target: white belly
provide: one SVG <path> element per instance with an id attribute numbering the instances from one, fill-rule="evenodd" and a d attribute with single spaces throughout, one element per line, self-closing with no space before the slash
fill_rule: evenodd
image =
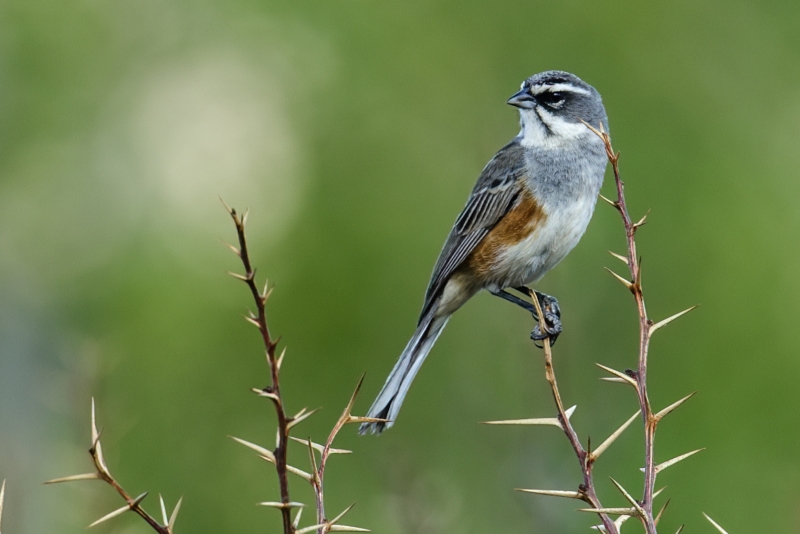
<path id="1" fill-rule="evenodd" d="M 585 231 L 591 218 L 596 202 L 596 195 L 586 195 L 567 205 L 560 205 L 556 209 L 544 210 L 547 216 L 540 227 L 525 239 L 509 247 L 500 254 L 493 267 L 492 285 L 494 290 L 529 284 L 536 281 L 557 264 L 575 247 Z"/>

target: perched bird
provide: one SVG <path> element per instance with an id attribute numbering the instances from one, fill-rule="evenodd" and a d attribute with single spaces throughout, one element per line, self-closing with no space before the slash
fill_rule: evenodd
<path id="1" fill-rule="evenodd" d="M 452 314 L 481 289 L 519 305 L 538 318 L 533 304 L 505 291 L 510 288 L 529 296 L 527 285 L 537 281 L 567 255 L 585 232 L 594 210 L 607 164 L 603 141 L 581 121 L 608 130 L 608 121 L 600 94 L 592 87 L 574 75 L 563 71 L 547 71 L 529 77 L 507 103 L 519 109 L 521 131 L 487 163 L 445 242 L 432 274 L 417 327 L 368 413 L 368 417 L 389 420 L 362 424 L 359 433 L 379 433 L 392 426 L 413 379 Z M 555 338 L 561 331 L 560 312 L 556 298 L 535 291 L 548 325 L 543 333 L 537 325 L 531 335 L 533 339 Z"/>

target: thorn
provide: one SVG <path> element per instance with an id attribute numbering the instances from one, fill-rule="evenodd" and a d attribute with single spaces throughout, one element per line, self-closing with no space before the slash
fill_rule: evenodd
<path id="1" fill-rule="evenodd" d="M 267 299 L 268 300 L 272 293 L 274 289 L 274 287 L 267 289 L 266 285 L 265 283 L 265 288 L 263 293 L 260 296 L 262 303 L 266 303 Z"/>
<path id="2" fill-rule="evenodd" d="M 595 363 L 598 367 L 611 374 L 623 381 L 631 385 L 638 390 L 638 385 L 634 379 L 624 373 L 618 371 L 611 368 L 598 363 Z"/>
<path id="3" fill-rule="evenodd" d="M 265 302 L 272 290 L 269 286 L 269 279 L 266 279 L 264 283 L 264 287 L 261 296 Z"/>
<path id="4" fill-rule="evenodd" d="M 304 479 L 310 483 L 313 483 L 314 478 L 311 474 L 306 472 L 302 470 L 289 465 L 286 466 L 288 471 Z"/>
<path id="5" fill-rule="evenodd" d="M 591 454 L 592 461 L 597 460 L 601 455 L 638 417 L 641 413 L 641 410 L 637 410 L 635 414 L 624 423 L 613 433 L 596 449 Z"/>
<path id="6" fill-rule="evenodd" d="M 249 214 L 249 208 L 246 208 L 241 218 L 241 223 L 243 227 L 246 226 L 247 219 Z"/>
<path id="7" fill-rule="evenodd" d="M 181 496 L 178 501 L 169 519 L 168 526 L 169 531 L 172 532 L 182 503 L 183 496 Z"/>
<path id="8" fill-rule="evenodd" d="M 310 460 L 311 468 L 311 473 L 313 477 L 312 481 L 312 485 L 316 488 L 321 488 L 321 482 L 319 474 L 319 470 L 315 455 L 314 450 L 310 440 L 308 440 L 308 451 Z"/>
<path id="9" fill-rule="evenodd" d="M 300 519 L 304 508 L 300 507 L 298 511 L 294 521 L 293 524 L 294 530 L 297 530 L 299 526 Z"/>
<path id="10" fill-rule="evenodd" d="M 371 532 L 371 530 L 353 526 L 339 525 L 331 525 L 329 529 L 328 528 L 329 532 Z"/>
<path id="11" fill-rule="evenodd" d="M 633 228 L 637 229 L 645 224 L 646 224 L 646 219 L 650 212 L 650 210 L 648 210 L 645 214 L 637 223 L 633 224 Z"/>
<path id="12" fill-rule="evenodd" d="M 661 508 L 658 513 L 654 519 L 654 524 L 657 526 L 664 512 L 668 506 L 670 502 L 669 498 Z"/>
<path id="13" fill-rule="evenodd" d="M 325 527 L 328 526 L 328 523 L 321 523 L 314 525 L 303 528 L 295 531 L 295 534 L 303 534 L 317 530 Z"/>
<path id="14" fill-rule="evenodd" d="M 305 445 L 313 447 L 316 451 L 322 452 L 326 447 L 322 445 L 317 443 L 312 442 L 309 440 L 298 438 L 293 436 L 289 436 L 289 439 Z M 329 448 L 328 451 L 331 454 L 351 454 L 353 451 L 343 449 L 339 449 Z"/>
<path id="15" fill-rule="evenodd" d="M 46 481 L 42 484 L 52 484 L 68 482 L 76 481 L 81 480 L 86 480 L 99 479 L 100 475 L 97 472 L 89 473 L 58 478 Z"/>
<path id="16" fill-rule="evenodd" d="M 638 517 L 645 517 L 645 513 L 641 506 L 624 488 L 624 487 L 615 480 L 613 478 L 609 477 L 612 482 L 623 495 L 631 504 L 637 513 Z"/>
<path id="17" fill-rule="evenodd" d="M 562 428 L 560 420 L 556 417 L 549 418 L 536 418 L 528 419 L 508 420 L 488 421 L 482 422 L 482 424 L 495 425 L 547 425 Z M 565 410 L 565 414 L 568 420 L 569 420 L 577 407 L 576 405 Z"/>
<path id="18" fill-rule="evenodd" d="M 124 513 L 137 507 L 144 499 L 147 495 L 147 491 L 135 499 L 129 504 L 127 504 L 123 507 L 112 512 L 92 523 L 86 528 L 91 528 L 95 526 L 120 515 Z"/>
<path id="19" fill-rule="evenodd" d="M 299 502 L 291 502 L 287 503 L 277 502 L 260 502 L 256 505 L 275 508 L 280 509 L 303 508 L 306 504 Z"/>
<path id="20" fill-rule="evenodd" d="M 333 519 L 328 522 L 331 526 L 335 524 L 355 506 L 355 502 L 349 506 Z"/>
<path id="21" fill-rule="evenodd" d="M 93 448 L 99 441 L 99 433 L 97 429 L 96 420 L 95 400 L 93 396 L 91 399 L 91 439 Z"/>
<path id="22" fill-rule="evenodd" d="M 226 242 L 227 241 L 220 240 L 221 243 L 227 247 L 235 254 L 239 257 L 241 258 L 241 251 L 236 247 Z"/>
<path id="23" fill-rule="evenodd" d="M 111 519 L 124 513 L 130 510 L 130 506 L 126 505 L 102 517 L 88 526 L 87 528 L 91 528 L 106 521 Z"/>
<path id="24" fill-rule="evenodd" d="M 619 207 L 618 203 L 609 199 L 601 194 L 598 194 L 599 198 L 614 207 L 617 208 Z"/>
<path id="25" fill-rule="evenodd" d="M 288 347 L 284 347 L 281 352 L 276 362 L 277 369 L 280 370 L 282 365 L 283 361 L 287 348 Z"/>
<path id="26" fill-rule="evenodd" d="M 681 534 L 682 531 L 685 525 L 681 525 L 677 531 L 676 530 L 676 534 Z"/>
<path id="27" fill-rule="evenodd" d="M 532 419 L 503 420 L 481 422 L 481 424 L 494 425 L 546 425 L 555 426 L 561 428 L 561 424 L 558 418 L 536 418 Z"/>
<path id="28" fill-rule="evenodd" d="M 649 329 L 649 334 L 652 335 L 655 331 L 664 326 L 684 315 L 692 311 L 699 306 L 696 305 L 689 308 L 651 325 Z"/>
<path id="29" fill-rule="evenodd" d="M 349 417 L 351 413 L 358 394 L 362 386 L 366 373 L 362 373 L 362 374 L 344 410 L 343 417 L 345 413 Z"/>
<path id="30" fill-rule="evenodd" d="M 266 459 L 272 463 L 275 463 L 275 457 L 273 452 L 265 448 L 250 442 L 233 436 L 228 436 L 233 440 L 253 450 Z"/>
<path id="31" fill-rule="evenodd" d="M 259 456 L 266 461 L 275 464 L 276 460 L 273 452 L 254 444 L 235 437 L 229 436 L 236 441 L 259 453 Z M 310 482 L 313 482 L 313 476 L 310 474 L 302 470 L 289 465 L 286 466 L 287 471 L 292 473 Z"/>
<path id="32" fill-rule="evenodd" d="M 235 212 L 235 210 L 234 210 L 228 206 L 222 198 L 223 197 L 219 196 L 218 197 L 220 201 L 228 212 L 229 214 L 233 215 Z"/>
<path id="33" fill-rule="evenodd" d="M 617 383 L 628 383 L 627 381 L 620 378 L 612 377 L 601 377 L 600 380 Z"/>
<path id="34" fill-rule="evenodd" d="M 320 408 L 315 409 L 311 411 L 307 412 L 305 408 L 296 415 L 290 419 L 287 425 L 287 430 L 292 428 L 312 415 L 320 410 Z"/>
<path id="35" fill-rule="evenodd" d="M 280 398 L 276 395 L 263 389 L 255 388 L 251 388 L 251 391 L 262 397 L 268 398 L 272 400 L 278 404 L 280 404 Z"/>
<path id="36" fill-rule="evenodd" d="M 694 396 L 698 392 L 695 391 L 663 409 L 654 416 L 654 417 L 657 422 L 670 413 L 679 407 L 684 403 Z"/>
<path id="37" fill-rule="evenodd" d="M 621 515 L 613 522 L 617 528 L 618 533 L 619 532 L 623 523 L 628 520 L 632 516 L 625 515 Z M 604 525 L 597 525 L 590 528 L 597 530 L 602 532 L 607 533 L 606 529 L 605 529 Z"/>
<path id="38" fill-rule="evenodd" d="M 617 254 L 611 251 L 608 251 L 609 254 L 618 259 L 627 265 L 629 265 L 629 261 L 627 257 Z"/>
<path id="39" fill-rule="evenodd" d="M 629 516 L 633 516 L 637 515 L 637 511 L 633 508 L 582 508 L 577 511 L 585 512 L 601 514 L 622 515 Z"/>
<path id="40" fill-rule="evenodd" d="M 261 329 L 261 325 L 259 321 L 247 315 L 242 315 L 242 316 L 246 321 L 254 326 L 259 329 Z"/>
<path id="41" fill-rule="evenodd" d="M 722 534 L 728 534 L 720 525 L 716 523 L 713 519 L 703 512 L 703 514 L 708 521 Z"/>
<path id="42" fill-rule="evenodd" d="M 634 287 L 633 283 L 629 281 L 623 277 L 619 275 L 610 269 L 608 268 L 604 268 L 624 285 L 629 290 L 633 291 Z"/>
<path id="43" fill-rule="evenodd" d="M 250 280 L 247 276 L 238 274 L 231 271 L 227 271 L 227 274 L 232 277 L 236 279 L 244 282 L 248 282 Z"/>
<path id="44" fill-rule="evenodd" d="M 103 474 L 110 475 L 103 456 L 101 443 L 100 442 L 100 433 L 97 428 L 96 419 L 95 399 L 92 396 L 91 403 L 91 423 L 92 445 L 90 451 L 90 453 L 96 462 Z"/>
<path id="45" fill-rule="evenodd" d="M 163 525 L 167 525 L 168 524 L 168 520 L 165 503 L 162 495 L 159 492 L 159 499 L 162 516 Z"/>
<path id="46" fill-rule="evenodd" d="M 620 529 L 622 524 L 630 518 L 632 516 L 623 516 L 625 515 L 618 517 L 614 522 L 614 523 L 617 527 L 618 532 Z"/>
<path id="47" fill-rule="evenodd" d="M 515 492 L 516 491 L 535 494 L 539 495 L 543 495 L 559 497 L 577 499 L 583 499 L 585 496 L 585 494 L 581 492 L 570 491 L 552 490 L 527 489 L 515 488 Z"/>
<path id="48" fill-rule="evenodd" d="M 659 473 L 667 468 L 672 466 L 685 459 L 690 457 L 699 452 L 700 452 L 706 449 L 702 448 L 684 454 L 671 459 L 655 466 L 655 472 Z"/>
<path id="49" fill-rule="evenodd" d="M 599 130 L 595 128 L 590 124 L 582 119 L 579 119 L 587 128 L 598 136 L 602 138 L 603 134 Z M 601 130 L 602 128 L 602 123 L 601 125 Z"/>

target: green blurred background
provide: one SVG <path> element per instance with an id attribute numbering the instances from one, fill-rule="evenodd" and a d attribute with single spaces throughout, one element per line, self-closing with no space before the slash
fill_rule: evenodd
<path id="1" fill-rule="evenodd" d="M 795 0 L 634 2 L 324 1 L 4 1 L 0 6 L 0 478 L 8 478 L 4 533 L 83 532 L 87 524 L 121 504 L 111 490 L 96 482 L 42 487 L 45 479 L 92 470 L 88 454 L 90 397 L 96 396 L 109 466 L 131 493 L 162 492 L 170 506 L 185 495 L 177 532 L 279 532 L 279 513 L 253 504 L 278 497 L 273 470 L 226 435 L 267 443 L 274 437 L 272 408 L 247 390 L 268 383 L 261 346 L 240 315 L 250 304 L 244 287 L 223 274 L 239 266 L 218 239 L 234 241 L 234 230 L 217 197 L 251 212 L 249 232 L 259 273 L 274 282 L 270 324 L 289 346 L 282 378 L 289 409 L 325 406 L 297 432 L 323 439 L 363 371 L 368 375 L 356 411 L 365 412 L 415 325 L 427 279 L 444 238 L 486 160 L 518 131 L 516 112 L 504 103 L 526 76 L 550 68 L 578 73 L 604 95 L 634 217 L 653 210 L 639 238 L 649 310 L 656 320 L 699 302 L 700 309 L 657 335 L 651 352 L 651 397 L 659 408 L 694 390 L 701 392 L 662 426 L 656 443 L 659 461 L 702 446 L 708 450 L 659 477 L 671 500 L 663 531 L 712 532 L 700 513 L 705 511 L 733 532 L 800 532 L 800 412 L 798 197 L 800 153 L 800 7 Z M 514 493 L 513 487 L 574 489 L 580 481 L 578 466 L 563 436 L 554 428 L 495 428 L 477 424 L 486 419 L 549 416 L 553 410 L 538 353 L 527 340 L 531 319 L 505 302 L 480 294 L 454 317 L 413 386 L 397 426 L 380 437 L 360 437 L 349 427 L 337 442 L 356 454 L 332 459 L 328 475 L 328 506 L 333 513 L 356 501 L 348 522 L 386 533 L 583 532 L 594 518 L 573 512 L 576 503 Z M 583 438 L 599 442 L 636 410 L 633 395 L 621 386 L 598 381 L 597 361 L 620 369 L 635 365 L 636 312 L 630 295 L 602 269 L 621 266 L 605 251 L 624 251 L 618 214 L 601 203 L 582 243 L 538 288 L 561 299 L 565 328 L 554 355 L 566 402 L 579 405 L 573 420 Z M 606 477 L 612 475 L 638 494 L 642 456 L 639 422 L 597 464 L 597 485 L 605 505 L 624 505 Z M 123 515 L 95 532 L 148 533 L 138 518 Z M 303 481 L 292 479 L 294 497 L 311 502 Z M 308 454 L 298 445 L 291 461 L 306 468 Z"/>

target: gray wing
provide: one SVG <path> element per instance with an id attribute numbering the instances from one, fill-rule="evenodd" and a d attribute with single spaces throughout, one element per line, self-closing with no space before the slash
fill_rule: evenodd
<path id="1" fill-rule="evenodd" d="M 518 201 L 520 190 L 520 179 L 525 173 L 524 149 L 516 138 L 500 150 L 487 164 L 480 176 L 463 210 L 457 219 L 444 245 L 433 271 L 426 294 L 421 317 L 424 317 L 453 272 L 467 257 L 485 236 Z"/>

